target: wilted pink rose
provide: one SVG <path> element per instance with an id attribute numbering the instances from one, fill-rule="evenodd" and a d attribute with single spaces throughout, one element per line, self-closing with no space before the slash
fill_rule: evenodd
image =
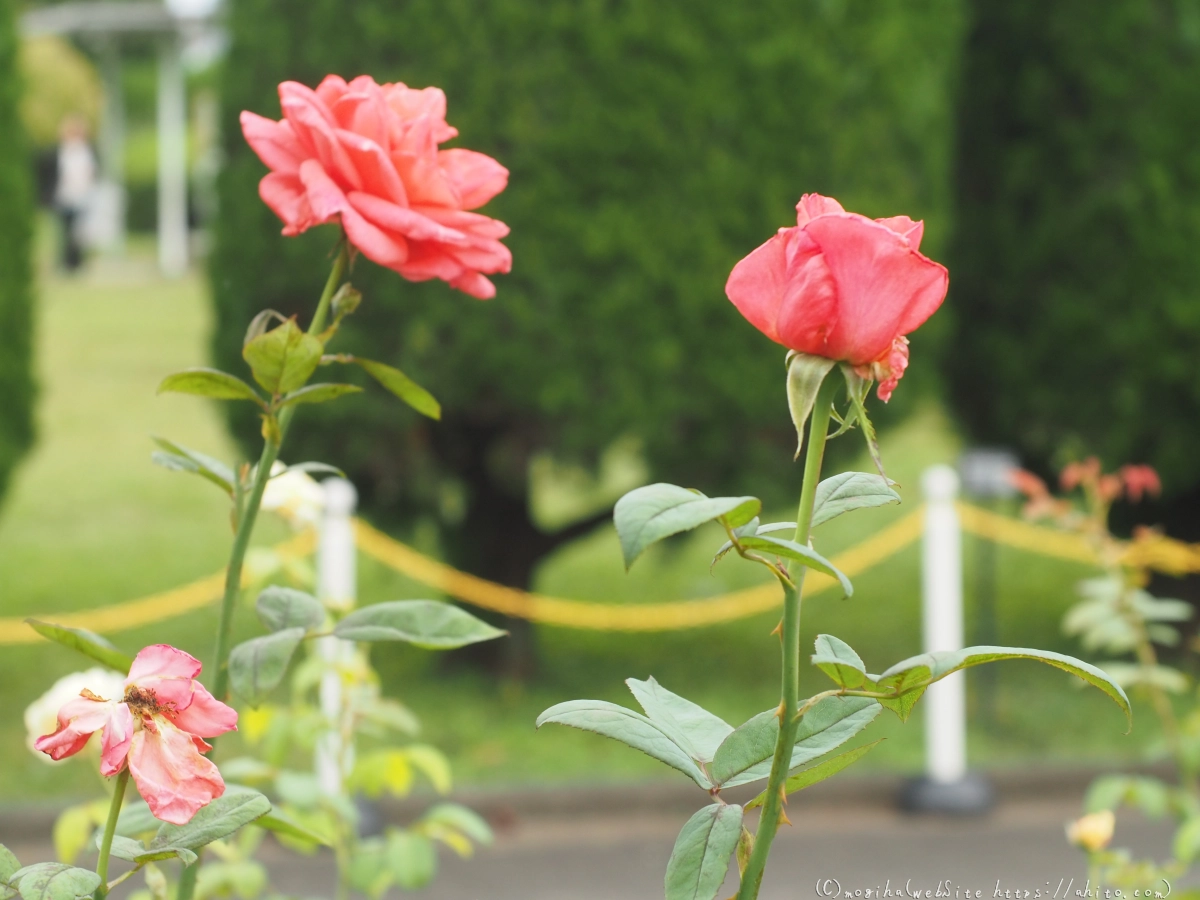
<path id="1" fill-rule="evenodd" d="M 1157 496 L 1161 493 L 1162 487 L 1159 477 L 1155 469 L 1148 465 L 1138 465 L 1131 464 L 1121 467 L 1119 474 L 1124 483 L 1126 494 L 1132 502 L 1140 502 L 1146 493 Z"/>
<path id="2" fill-rule="evenodd" d="M 184 825 L 201 808 L 224 793 L 225 785 L 215 764 L 200 754 L 212 748 L 203 740 L 235 729 L 238 713 L 212 696 L 196 679 L 202 665 L 187 653 L 165 644 L 145 647 L 136 657 L 126 680 L 122 699 L 100 697 L 87 690 L 60 708 L 57 731 L 36 740 L 35 747 L 57 761 L 81 751 L 92 733 L 102 730 L 100 773 L 113 777 L 128 765 L 132 778 L 153 814 L 163 821 Z"/>
<path id="3" fill-rule="evenodd" d="M 942 303 L 948 287 L 947 269 L 918 252 L 924 225 L 905 216 L 875 220 L 845 211 L 837 201 L 817 194 L 805 194 L 797 205 L 797 226 L 783 229 L 737 264 L 728 279 L 725 293 L 747 320 L 774 341 L 798 352 L 851 363 L 861 375 L 879 380 L 878 396 L 887 401 L 908 364 L 909 352 L 906 336 L 922 324 Z"/>
<path id="4" fill-rule="evenodd" d="M 401 83 L 379 85 L 367 75 L 349 82 L 330 74 L 315 91 L 294 81 L 278 86 L 284 119 L 277 122 L 244 110 L 240 118 L 245 138 L 271 172 L 260 183 L 260 197 L 284 222 L 284 235 L 297 235 L 315 225 L 338 221 L 350 242 L 368 258 L 416 282 L 437 278 L 481 300 L 495 296 L 495 287 L 484 275 L 510 271 L 512 255 L 500 241 L 510 231 L 504 223 L 474 212 L 505 188 L 509 171 L 487 155 L 464 149 L 440 150 L 438 146 L 459 133 L 445 121 L 446 97 L 439 88 L 412 89 Z"/>

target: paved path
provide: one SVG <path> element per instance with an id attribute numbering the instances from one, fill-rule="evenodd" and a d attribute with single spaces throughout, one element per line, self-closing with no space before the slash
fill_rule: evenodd
<path id="1" fill-rule="evenodd" d="M 897 812 L 890 806 L 843 794 L 818 795 L 813 802 L 793 801 L 793 827 L 784 829 L 776 843 L 761 900 L 817 900 L 837 888 L 863 900 L 889 888 L 898 898 L 902 888 L 936 891 L 940 882 L 947 900 L 966 900 L 967 889 L 985 900 L 1041 900 L 1066 896 L 1073 900 L 1086 879 L 1082 856 L 1064 842 L 1063 823 L 1079 813 L 1078 791 L 1071 790 L 1002 800 L 990 815 L 978 818 L 913 817 Z M 621 811 L 619 802 L 590 804 L 591 811 L 554 809 L 552 804 L 503 816 L 496 844 L 467 861 L 444 852 L 436 883 L 415 896 L 434 900 L 661 900 L 664 868 L 676 835 L 689 813 L 675 792 L 662 796 L 659 806 Z M 331 862 L 327 855 L 296 857 L 273 845 L 265 851 L 275 888 L 299 896 L 330 896 Z M 1146 854 L 1161 853 L 1169 844 L 1171 829 L 1168 823 L 1144 821 L 1129 813 L 1119 820 L 1117 843 Z M 12 820 L 0 835 L 23 859 L 49 858 L 45 833 L 14 833 Z M 721 897 L 734 893 L 732 879 Z"/>

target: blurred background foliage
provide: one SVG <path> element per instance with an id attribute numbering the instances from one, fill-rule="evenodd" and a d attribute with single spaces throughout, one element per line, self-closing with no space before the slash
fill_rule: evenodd
<path id="1" fill-rule="evenodd" d="M 15 19 L 15 0 L 0 0 L 0 134 L 3 138 L 0 142 L 0 495 L 2 499 L 12 468 L 33 442 L 33 407 L 35 396 L 32 368 L 32 256 L 33 207 L 32 176 L 19 111 L 22 95 L 22 81 L 18 73 L 18 41 Z"/>
<path id="2" fill-rule="evenodd" d="M 746 327 L 721 290 L 732 263 L 793 219 L 800 190 L 836 195 L 848 208 L 880 216 L 903 210 L 930 220 L 928 250 L 937 256 L 946 243 L 951 123 L 949 96 L 962 28 L 959 0 L 882 7 L 863 0 L 835 0 L 799 5 L 781 0 L 740 7 L 716 0 L 591 2 L 413 0 L 400 16 L 389 2 L 238 0 L 230 9 L 231 47 L 221 80 L 225 155 L 211 276 L 218 319 L 212 342 L 217 364 L 236 369 L 244 324 L 262 307 L 306 314 L 324 274 L 333 236 L 328 228 L 287 240 L 255 191 L 264 169 L 242 139 L 236 116 L 242 108 L 278 118 L 277 83 L 290 78 L 313 86 L 328 72 L 443 87 L 462 145 L 493 155 L 511 169 L 510 187 L 485 210 L 511 225 L 514 272 L 498 278 L 499 295 L 483 306 L 439 283 L 411 285 L 363 260 L 353 277 L 366 296 L 343 341 L 365 355 L 397 364 L 440 397 L 444 421 L 420 421 L 377 390 L 313 412 L 290 435 L 292 456 L 337 460 L 360 489 L 366 510 L 385 521 L 404 524 L 421 515 L 436 524 L 446 550 L 471 572 L 523 587 L 544 555 L 608 514 L 612 493 L 555 533 L 531 514 L 529 472 L 539 454 L 589 467 L 618 440 L 637 444 L 651 479 L 668 479 L 714 492 L 746 491 L 775 500 L 794 494 L 798 474 L 791 462 L 795 439 L 780 390 L 784 351 Z M 231 409 L 235 432 L 250 450 L 259 431 L 252 417 Z M 927 352 L 919 335 L 914 354 Z"/>
<path id="3" fill-rule="evenodd" d="M 1047 469 L 1096 451 L 1111 465 L 1133 460 L 1154 465 L 1161 473 L 1170 502 L 1158 510 L 1178 535 L 1200 539 L 1200 472 L 1195 448 L 1200 440 L 1200 154 L 1200 3 L 1195 0 L 1118 0 L 1102 4 L 1024 0 L 975 0 L 973 25 L 965 45 L 957 117 L 954 230 L 948 261 L 952 274 L 943 378 L 956 413 L 972 438 L 1017 447 L 1028 462 Z"/>

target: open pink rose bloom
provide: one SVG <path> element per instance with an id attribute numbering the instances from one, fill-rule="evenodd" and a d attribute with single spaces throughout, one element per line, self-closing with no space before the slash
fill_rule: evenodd
<path id="1" fill-rule="evenodd" d="M 879 380 L 878 397 L 888 400 L 908 364 L 908 334 L 920 326 L 942 303 L 948 287 L 947 269 L 918 252 L 924 225 L 905 216 L 874 220 L 844 210 L 837 201 L 817 194 L 805 194 L 797 205 L 797 226 L 783 229 L 735 265 L 726 285 L 727 296 L 748 321 L 774 341 L 795 351 L 850 363 L 862 376 Z"/>
<path id="2" fill-rule="evenodd" d="M 191 655 L 163 643 L 144 648 L 134 660 L 126 680 L 124 698 L 102 698 L 86 690 L 59 710 L 57 731 L 36 740 L 35 747 L 57 761 L 83 750 L 93 732 L 103 730 L 101 746 L 101 774 L 115 776 L 127 765 L 138 789 L 157 819 L 176 824 L 186 824 L 199 809 L 224 793 L 225 785 L 215 764 L 200 754 L 212 748 L 203 740 L 236 729 L 237 712 L 212 696 L 196 679 L 202 665 Z"/>
<path id="3" fill-rule="evenodd" d="M 446 122 L 446 95 L 438 88 L 412 89 L 400 83 L 379 85 L 367 75 L 348 82 L 331 74 L 315 90 L 291 81 L 278 86 L 284 118 L 279 122 L 245 111 L 240 118 L 246 141 L 272 171 L 260 182 L 260 196 L 285 224 L 284 235 L 297 235 L 315 225 L 339 221 L 350 243 L 370 259 L 416 282 L 438 278 L 473 296 L 484 300 L 495 295 L 495 287 L 485 275 L 510 271 L 512 255 L 500 241 L 510 231 L 504 223 L 474 212 L 505 188 L 509 172 L 491 157 L 465 149 L 438 149 L 459 133 Z"/>

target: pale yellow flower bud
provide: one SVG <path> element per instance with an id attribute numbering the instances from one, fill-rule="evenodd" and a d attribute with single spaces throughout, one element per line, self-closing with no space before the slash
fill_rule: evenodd
<path id="1" fill-rule="evenodd" d="M 1113 837 L 1115 825 L 1115 815 L 1110 809 L 1089 814 L 1067 824 L 1066 832 L 1069 842 L 1089 852 L 1094 852 L 1102 849 L 1110 843 Z"/>

